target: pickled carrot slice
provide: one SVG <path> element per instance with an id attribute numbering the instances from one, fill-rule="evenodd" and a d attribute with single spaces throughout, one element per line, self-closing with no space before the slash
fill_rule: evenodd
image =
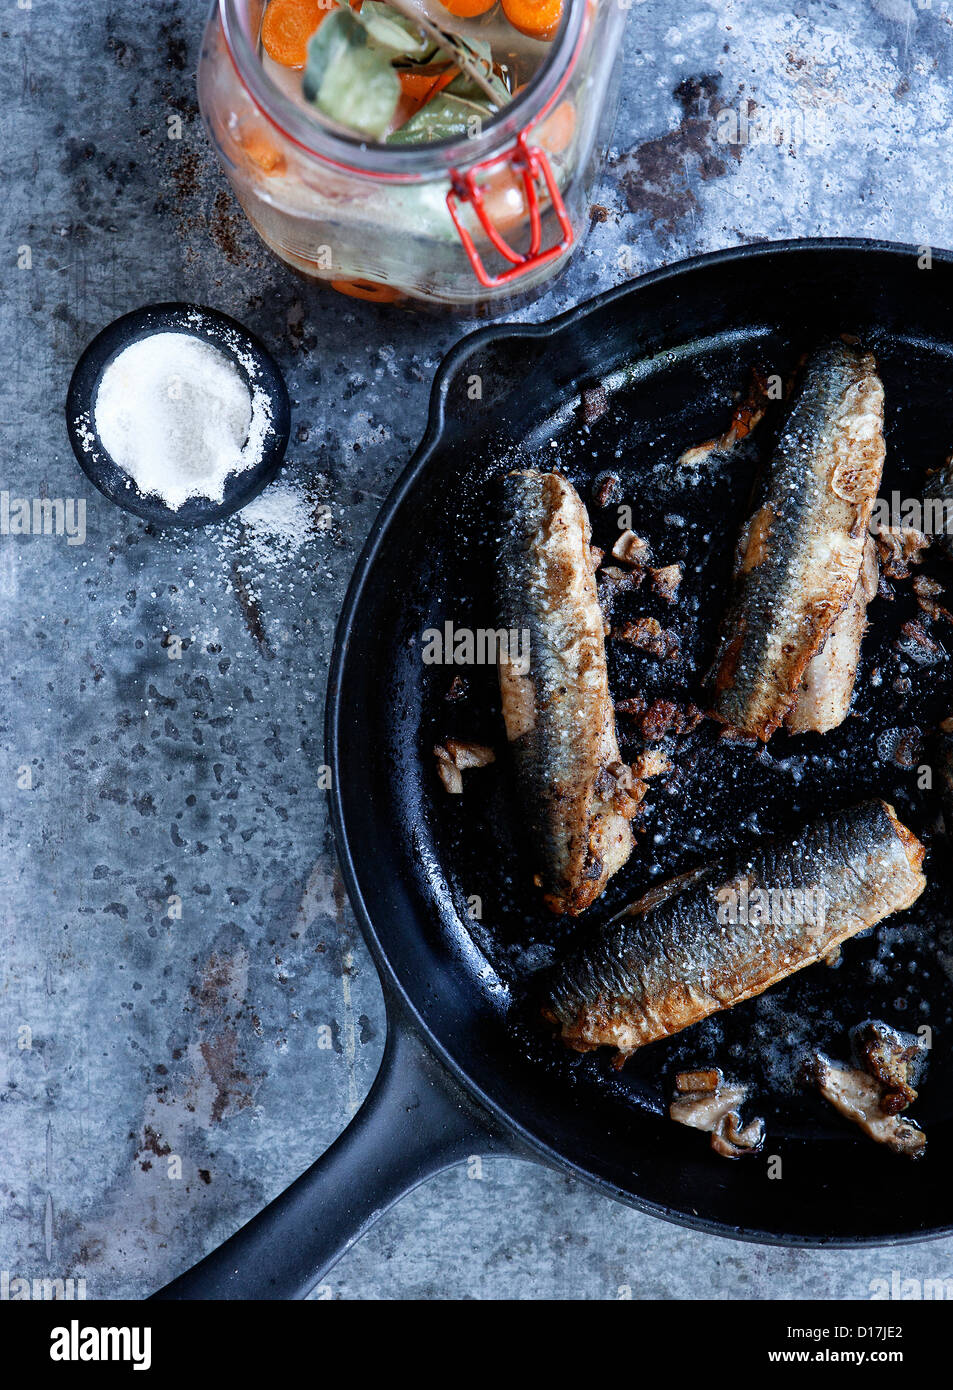
<path id="1" fill-rule="evenodd" d="M 269 176 L 277 176 L 283 174 L 286 168 L 286 160 L 284 155 L 261 129 L 256 127 L 243 129 L 240 136 L 242 148 L 249 159 L 256 167 Z"/>
<path id="2" fill-rule="evenodd" d="M 488 11 L 496 4 L 498 0 L 440 0 L 443 7 L 453 16 L 463 18 L 470 18 L 482 15 Z"/>
<path id="3" fill-rule="evenodd" d="M 480 185 L 483 196 L 483 206 L 490 220 L 500 233 L 506 234 L 528 225 L 529 211 L 526 201 L 523 177 L 507 164 L 492 170 Z"/>
<path id="4" fill-rule="evenodd" d="M 394 128 L 398 129 L 413 117 L 440 91 L 459 75 L 459 68 L 453 65 L 441 74 L 425 74 L 406 71 L 399 71 L 402 95 L 394 121 Z"/>
<path id="5" fill-rule="evenodd" d="M 412 101 L 422 104 L 426 100 L 435 81 L 433 74 L 424 74 L 403 70 L 399 74 L 402 96 Z"/>
<path id="6" fill-rule="evenodd" d="M 328 13 L 337 6 L 334 0 L 286 0 L 270 0 L 262 22 L 261 41 L 268 56 L 281 65 L 292 68 L 303 68 L 306 64 L 308 42 Z"/>
<path id="7" fill-rule="evenodd" d="M 422 106 L 459 75 L 459 68 L 453 66 L 440 74 L 422 74 L 404 70 L 399 72 L 402 91 L 402 95 Z"/>
<path id="8" fill-rule="evenodd" d="M 451 83 L 456 76 L 460 76 L 460 68 L 455 66 L 435 75 L 431 72 L 399 72 L 400 84 L 400 95 L 411 109 L 407 114 L 406 121 L 438 93 Z"/>
<path id="9" fill-rule="evenodd" d="M 539 145 L 550 154 L 561 154 L 568 148 L 574 134 L 576 122 L 576 112 L 572 101 L 567 99 L 561 102 L 539 125 L 532 134 L 532 140 Z"/>
<path id="10" fill-rule="evenodd" d="M 547 40 L 554 36 L 561 20 L 563 7 L 562 0 L 502 0 L 503 12 L 509 23 L 521 33 L 534 39 Z"/>
<path id="11" fill-rule="evenodd" d="M 376 303 L 394 303 L 403 297 L 397 289 L 384 283 L 358 279 L 337 279 L 329 282 L 331 288 L 344 295 Z"/>

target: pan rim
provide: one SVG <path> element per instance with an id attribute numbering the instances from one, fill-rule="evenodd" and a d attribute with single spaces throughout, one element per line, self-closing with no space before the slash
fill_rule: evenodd
<path id="1" fill-rule="evenodd" d="M 349 900 L 380 977 L 390 1027 L 397 1026 L 393 1006 L 395 1000 L 434 1055 L 469 1096 L 487 1111 L 514 1143 L 513 1156 L 529 1159 L 578 1179 L 610 1199 L 682 1228 L 746 1243 L 806 1249 L 860 1249 L 897 1247 L 941 1239 L 953 1235 L 953 1223 L 919 1230 L 864 1236 L 802 1235 L 740 1226 L 671 1209 L 627 1190 L 574 1162 L 528 1129 L 461 1066 L 430 1027 L 393 968 L 375 928 L 361 888 L 345 822 L 339 754 L 344 672 L 350 638 L 359 612 L 366 583 L 395 516 L 428 467 L 442 435 L 449 387 L 460 365 L 482 344 L 520 337 L 544 341 L 617 300 L 706 268 L 770 257 L 843 251 L 888 255 L 899 262 L 922 253 L 922 245 L 857 237 L 845 238 L 792 238 L 726 248 L 678 261 L 629 280 L 582 301 L 554 317 L 536 322 L 500 322 L 467 333 L 440 361 L 431 389 L 427 422 L 421 442 L 393 484 L 362 547 L 347 587 L 336 628 L 329 665 L 325 713 L 325 759 L 330 771 L 329 801 L 334 844 Z M 930 247 L 933 261 L 953 268 L 953 250 Z"/>

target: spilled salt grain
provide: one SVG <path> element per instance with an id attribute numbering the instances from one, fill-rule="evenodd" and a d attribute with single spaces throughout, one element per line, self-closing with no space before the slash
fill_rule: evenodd
<path id="1" fill-rule="evenodd" d="M 305 496 L 289 483 L 279 481 L 272 484 L 237 515 L 247 528 L 246 539 L 263 560 L 270 554 L 297 550 L 313 528 L 313 508 Z"/>
<path id="2" fill-rule="evenodd" d="M 233 361 L 217 348 L 187 333 L 160 331 L 127 346 L 107 367 L 95 398 L 94 421 L 104 449 L 143 493 L 157 495 L 171 510 L 177 510 L 191 497 L 222 501 L 227 477 L 259 464 L 272 416 L 268 394 L 257 386 L 250 391 Z"/>

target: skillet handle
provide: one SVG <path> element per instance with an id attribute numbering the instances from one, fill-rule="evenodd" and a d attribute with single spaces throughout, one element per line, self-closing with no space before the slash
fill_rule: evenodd
<path id="1" fill-rule="evenodd" d="M 365 1103 L 333 1145 L 279 1197 L 200 1262 L 151 1297 L 160 1300 L 283 1300 L 304 1298 L 335 1263 L 385 1211 L 424 1180 L 476 1153 L 513 1152 L 496 1130 L 488 1113 L 471 1100 L 412 1030 L 396 1020 L 389 1009 L 387 1041 L 381 1068 Z"/>

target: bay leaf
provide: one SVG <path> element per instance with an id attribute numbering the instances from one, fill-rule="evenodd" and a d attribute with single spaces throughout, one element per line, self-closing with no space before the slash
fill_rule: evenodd
<path id="1" fill-rule="evenodd" d="M 448 94 L 457 96 L 483 104 L 487 102 L 486 95 L 476 82 L 466 72 L 461 72 L 442 90 Z M 505 100 L 508 101 L 512 99 L 511 95 L 504 85 L 503 89 L 506 94 Z M 505 104 L 503 99 L 501 96 L 501 104 Z"/>
<path id="2" fill-rule="evenodd" d="M 387 137 L 387 144 L 416 144 L 465 137 L 472 133 L 472 121 L 477 120 L 483 125 L 491 119 L 493 113 L 488 104 L 440 93 L 433 98 L 402 126 Z"/>
<path id="3" fill-rule="evenodd" d="M 361 10 L 353 13 L 371 42 L 388 50 L 392 56 L 421 60 L 434 51 L 436 46 L 433 41 L 409 19 L 400 14 L 381 0 L 364 0 Z"/>
<path id="4" fill-rule="evenodd" d="M 501 107 L 507 105 L 512 98 L 510 90 L 494 70 L 492 48 L 486 40 L 447 34 L 446 53 L 465 69 L 450 87 L 454 88 L 457 82 L 461 83 L 458 94 L 468 96 L 471 90 L 479 94 L 484 101 L 487 97 L 465 72 L 466 64 L 459 62 L 462 55 L 484 72 L 485 78 L 493 90 Z"/>
<path id="5" fill-rule="evenodd" d="M 343 7 L 329 13 L 309 42 L 307 63 L 302 82 L 303 96 L 319 110 L 335 121 L 369 137 L 381 139 L 393 119 L 401 94 L 400 80 L 391 63 L 391 51 L 368 42 L 368 33 L 350 9 Z"/>

